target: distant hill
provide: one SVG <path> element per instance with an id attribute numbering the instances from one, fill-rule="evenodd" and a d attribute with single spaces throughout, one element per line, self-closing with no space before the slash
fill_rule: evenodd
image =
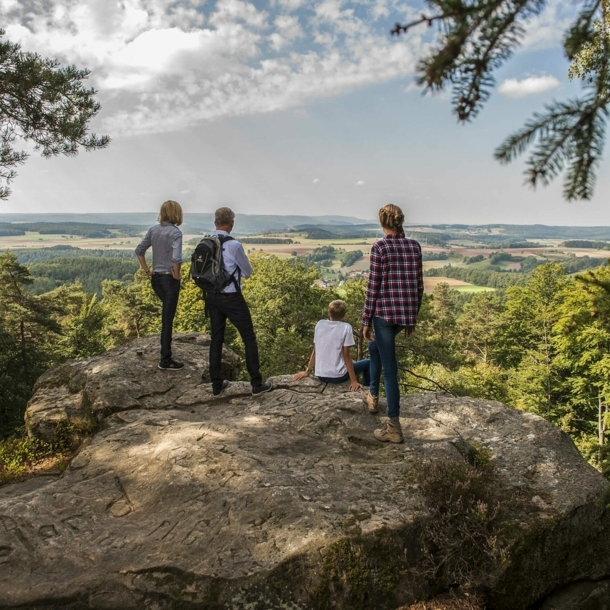
<path id="1" fill-rule="evenodd" d="M 610 226 L 557 226 L 537 224 L 530 225 L 494 224 L 481 225 L 445 224 L 436 224 L 434 225 L 417 225 L 421 226 L 429 226 L 434 229 L 445 231 L 469 232 L 475 234 L 477 239 L 485 241 L 507 241 L 505 237 L 520 239 L 579 239 L 610 240 Z M 483 235 L 488 232 L 487 236 Z"/>
<path id="2" fill-rule="evenodd" d="M 329 215 L 315 216 L 293 215 L 260 215 L 238 214 L 237 219 L 236 229 L 241 234 L 253 234 L 271 231 L 286 231 L 298 226 L 320 226 L 358 227 L 362 225 L 370 225 L 370 220 L 368 221 L 354 217 Z M 133 225 L 150 226 L 156 222 L 158 214 L 153 211 L 143 213 L 129 213 L 57 214 L 53 213 L 39 214 L 0 214 L 0 223 L 88 223 L 102 225 Z M 185 217 L 184 232 L 190 232 L 209 231 L 213 229 L 213 213 L 187 213 Z"/>
<path id="3" fill-rule="evenodd" d="M 509 244 L 545 239 L 610 241 L 610 226 L 571 226 L 494 224 L 480 225 L 452 224 L 405 224 L 406 231 L 429 245 L 459 239 L 466 239 L 495 247 L 505 247 Z M 0 235 L 19 235 L 25 230 L 27 224 L 48 233 L 67 232 L 78 234 L 93 232 L 103 234 L 108 231 L 118 231 L 126 234 L 139 233 L 156 222 L 157 212 L 115 213 L 68 214 L 52 213 L 30 214 L 0 214 Z M 363 238 L 381 235 L 377 222 L 349 216 L 331 215 L 310 216 L 295 215 L 237 214 L 236 234 L 247 235 L 289 231 L 300 232 L 318 231 L 327 232 L 341 238 Z M 205 233 L 213 230 L 213 213 L 187 213 L 182 229 L 186 233 Z M 526 244 L 529 248 L 534 244 Z"/>

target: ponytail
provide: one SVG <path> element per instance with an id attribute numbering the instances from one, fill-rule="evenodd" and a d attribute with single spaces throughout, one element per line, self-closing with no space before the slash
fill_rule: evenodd
<path id="1" fill-rule="evenodd" d="M 381 226 L 392 231 L 397 234 L 405 236 L 405 233 L 403 227 L 404 219 L 404 215 L 401 209 L 397 205 L 389 204 L 379 210 L 379 218 Z"/>

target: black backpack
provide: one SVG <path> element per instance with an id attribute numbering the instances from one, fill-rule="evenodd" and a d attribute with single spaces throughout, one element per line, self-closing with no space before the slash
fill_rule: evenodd
<path id="1" fill-rule="evenodd" d="M 203 238 L 197 246 L 191 257 L 191 268 L 190 273 L 193 280 L 204 292 L 219 293 L 228 285 L 233 282 L 237 290 L 240 290 L 239 282 L 235 277 L 235 272 L 239 273 L 239 267 L 237 267 L 233 274 L 229 274 L 225 268 L 223 260 L 223 245 L 225 242 L 234 239 L 230 236 L 218 235 L 211 235 Z"/>

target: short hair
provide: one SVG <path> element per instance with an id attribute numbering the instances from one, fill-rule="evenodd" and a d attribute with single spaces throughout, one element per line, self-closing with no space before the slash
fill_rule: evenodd
<path id="1" fill-rule="evenodd" d="M 177 226 L 181 225 L 183 222 L 183 211 L 181 205 L 177 202 L 173 200 L 168 200 L 163 203 L 161 207 L 158 219 L 159 222 L 168 222 Z"/>
<path id="2" fill-rule="evenodd" d="M 228 226 L 233 222 L 235 218 L 235 214 L 230 208 L 226 207 L 220 207 L 215 212 L 215 217 L 214 221 L 216 226 Z"/>
<path id="3" fill-rule="evenodd" d="M 404 215 L 400 207 L 392 204 L 388 204 L 379 210 L 379 217 L 380 223 L 383 227 L 403 236 L 405 235 L 403 227 L 404 219 Z"/>
<path id="4" fill-rule="evenodd" d="M 347 306 L 344 300 L 333 300 L 329 305 L 329 313 L 331 320 L 340 320 L 344 318 L 346 314 L 347 310 Z"/>

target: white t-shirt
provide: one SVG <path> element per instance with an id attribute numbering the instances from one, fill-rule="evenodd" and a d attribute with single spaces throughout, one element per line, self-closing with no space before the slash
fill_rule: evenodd
<path id="1" fill-rule="evenodd" d="M 315 327 L 314 338 L 316 356 L 315 361 L 315 374 L 319 377 L 328 377 L 332 378 L 344 376 L 347 372 L 347 368 L 344 361 L 342 351 L 344 346 L 353 346 L 355 343 L 351 325 L 343 321 L 320 320 Z"/>

